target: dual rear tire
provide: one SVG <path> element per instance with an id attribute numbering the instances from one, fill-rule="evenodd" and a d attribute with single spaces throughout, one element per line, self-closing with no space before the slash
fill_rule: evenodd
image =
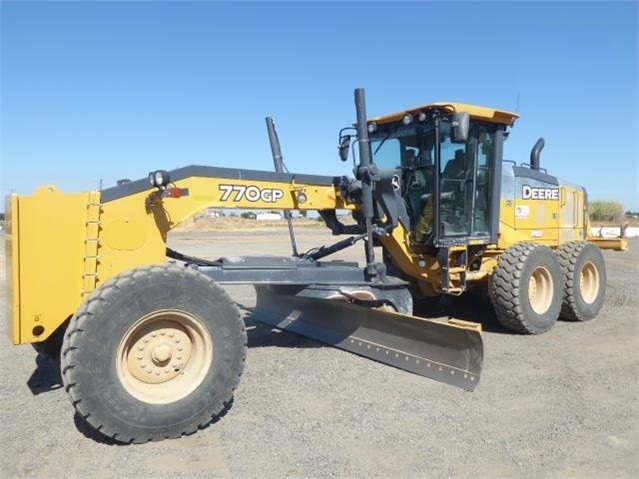
<path id="1" fill-rule="evenodd" d="M 564 277 L 564 294 L 560 316 L 565 319 L 576 321 L 586 321 L 596 317 L 603 305 L 605 299 L 606 285 L 607 280 L 604 259 L 600 249 L 592 243 L 577 241 L 562 244 L 556 252 Z"/>
<path id="2" fill-rule="evenodd" d="M 503 326 L 512 331 L 524 334 L 541 334 L 551 329 L 559 317 L 575 321 L 585 321 L 595 317 L 603 305 L 605 295 L 606 275 L 604 259 L 598 247 L 591 243 L 579 241 L 562 244 L 555 252 L 547 246 L 533 243 L 519 243 L 506 250 L 501 256 L 490 283 L 490 294 L 498 319 Z"/>

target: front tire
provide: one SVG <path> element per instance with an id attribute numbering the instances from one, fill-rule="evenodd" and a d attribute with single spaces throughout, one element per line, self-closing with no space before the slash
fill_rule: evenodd
<path id="1" fill-rule="evenodd" d="M 560 265 L 553 251 L 547 246 L 531 243 L 519 243 L 507 249 L 501 256 L 490 283 L 491 295 L 495 308 L 496 315 L 501 324 L 512 331 L 525 334 L 541 334 L 551 329 L 556 322 L 560 312 L 562 303 L 563 281 Z"/>
<path id="2" fill-rule="evenodd" d="M 136 443 L 179 437 L 205 427 L 228 409 L 243 370 L 246 348 L 246 334 L 239 310 L 222 288 L 207 277 L 192 269 L 171 265 L 139 267 L 117 276 L 94 291 L 72 319 L 64 338 L 61 357 L 63 383 L 78 413 L 95 429 L 104 435 L 121 442 Z"/>
<path id="3" fill-rule="evenodd" d="M 565 319 L 575 321 L 586 321 L 595 318 L 604 304 L 606 288 L 606 273 L 605 262 L 600 249 L 594 244 L 583 241 L 576 241 L 563 244 L 558 248 L 557 253 L 564 277 L 564 291 L 562 307 L 560 316 Z"/>

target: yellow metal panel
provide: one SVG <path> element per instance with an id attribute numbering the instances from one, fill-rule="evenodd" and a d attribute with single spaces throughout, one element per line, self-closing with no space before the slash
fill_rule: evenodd
<path id="1" fill-rule="evenodd" d="M 515 215 L 514 200 L 510 199 L 502 199 L 500 203 L 500 233 L 503 225 L 514 229 L 515 223 Z"/>
<path id="2" fill-rule="evenodd" d="M 391 233 L 389 236 L 383 236 L 379 238 L 384 247 L 389 253 L 399 268 L 406 274 L 416 278 L 420 276 L 419 266 L 409 247 L 407 233 L 400 223 Z"/>
<path id="3" fill-rule="evenodd" d="M 626 238 L 606 238 L 588 237 L 588 241 L 596 244 L 599 248 L 603 249 L 619 251 L 629 251 L 629 246 L 628 242 Z"/>
<path id="4" fill-rule="evenodd" d="M 263 181 L 251 181 L 232 179 L 201 178 L 195 177 L 176 182 L 177 187 L 189 189 L 189 196 L 170 204 L 166 202 L 167 207 L 173 212 L 183 218 L 189 217 L 205 208 L 276 209 L 301 209 L 305 210 L 322 209 L 353 209 L 353 205 L 347 205 L 333 186 L 326 186 L 290 183 L 282 183 Z"/>
<path id="5" fill-rule="evenodd" d="M 177 198 L 161 197 L 155 188 L 103 204 L 101 220 L 104 226 L 103 239 L 100 247 L 99 282 L 103 282 L 123 271 L 137 266 L 164 262 L 167 235 L 169 231 L 195 214 L 208 208 L 275 209 L 353 209 L 353 205 L 346 205 L 335 187 L 304 184 L 197 177 L 193 177 L 175 182 L 175 187 L 188 190 L 187 195 Z"/>
<path id="6" fill-rule="evenodd" d="M 166 240 L 168 231 L 181 222 L 184 218 L 167 210 L 164 205 L 182 201 L 185 199 L 166 199 L 152 207 L 147 204 L 149 193 L 154 190 L 139 193 L 106 203 L 102 205 L 100 218 L 102 225 L 101 239 L 98 250 L 99 261 L 97 267 L 97 286 L 104 283 L 117 274 L 138 266 L 154 264 L 161 264 L 165 262 Z"/>
<path id="7" fill-rule="evenodd" d="M 53 186 L 49 185 L 39 189 L 34 195 L 12 198 L 14 220 L 19 215 L 16 234 L 12 241 L 12 256 L 14 285 L 13 340 L 17 343 L 32 342 L 46 339 L 68 316 L 72 315 L 82 301 L 82 288 L 83 256 L 89 193 L 71 195 L 62 193 Z"/>
<path id="8" fill-rule="evenodd" d="M 498 245 L 498 249 L 504 250 L 511 246 L 520 242 L 531 241 L 530 235 L 530 231 L 517 230 L 513 227 L 504 222 L 500 222 L 499 226 Z"/>
<path id="9" fill-rule="evenodd" d="M 494 252 L 490 251 L 482 258 L 482 261 L 480 271 L 487 274 L 491 274 L 496 268 L 498 264 L 499 255 L 500 253 L 495 254 Z M 477 275 L 480 277 L 477 279 L 483 279 L 485 275 Z"/>
<path id="10" fill-rule="evenodd" d="M 521 228 L 524 226 L 523 219 L 528 221 L 524 224 L 529 227 L 532 225 L 530 216 L 534 214 L 531 209 L 533 205 L 529 204 L 530 200 L 518 200 L 516 205 L 515 200 L 507 199 L 502 199 L 500 207 L 500 217 L 498 241 L 498 248 L 504 250 L 517 243 L 527 241 L 538 241 L 538 239 L 531 238 L 532 230 Z M 527 212 L 528 218 L 524 218 Z"/>
<path id="11" fill-rule="evenodd" d="M 440 270 L 435 257 L 428 255 L 425 250 L 423 255 L 417 250 L 424 249 L 423 245 L 415 244 L 410 245 L 410 238 L 407 232 L 400 223 L 389 235 L 380 237 L 380 241 L 401 270 L 408 276 L 417 279 L 420 289 L 425 296 L 435 296 L 441 294 Z"/>
<path id="12" fill-rule="evenodd" d="M 560 188 L 559 243 L 562 243 L 575 240 L 584 240 L 584 204 L 585 198 L 582 190 L 562 185 Z"/>
<path id="13" fill-rule="evenodd" d="M 19 246 L 20 242 L 19 231 L 19 221 L 18 196 L 14 194 L 6 196 L 5 203 L 5 264 L 6 278 L 7 334 L 14 344 L 20 344 L 19 312 L 20 296 L 19 277 Z"/>
<path id="14" fill-rule="evenodd" d="M 190 217 L 208 208 L 245 209 L 304 209 L 354 209 L 353 205 L 346 205 L 338 191 L 332 186 L 198 177 L 193 177 L 175 182 L 175 187 L 189 190 L 186 195 L 178 198 L 161 197 L 155 188 L 103 204 L 101 218 L 104 229 L 99 251 L 98 284 L 125 270 L 142 265 L 161 263 L 165 261 L 166 240 L 168 232 Z"/>
<path id="15" fill-rule="evenodd" d="M 519 116 L 515 113 L 497 109 L 455 102 L 435 102 L 435 103 L 423 105 L 398 112 L 369 119 L 368 121 L 383 124 L 399 121 L 408 113 L 416 116 L 419 112 L 436 107 L 451 106 L 456 112 L 468 112 L 472 118 L 488 122 L 507 125 L 512 125 Z"/>
<path id="16" fill-rule="evenodd" d="M 104 230 L 102 237 L 103 243 L 115 250 L 136 250 L 140 248 L 146 243 L 147 237 L 147 230 L 145 222 L 140 220 L 131 220 L 127 218 L 119 218 L 103 225 Z"/>
<path id="17" fill-rule="evenodd" d="M 468 329 L 476 331 L 482 333 L 482 324 L 465 320 L 454 318 L 448 318 L 448 324 L 457 327 L 464 329 Z"/>
<path id="18" fill-rule="evenodd" d="M 514 214 L 514 227 L 522 236 L 524 241 L 531 241 L 538 242 L 542 244 L 555 245 L 559 244 L 559 200 L 514 199 Z"/>

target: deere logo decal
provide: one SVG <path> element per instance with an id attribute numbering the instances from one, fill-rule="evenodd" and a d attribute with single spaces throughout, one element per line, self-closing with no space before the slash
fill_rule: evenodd
<path id="1" fill-rule="evenodd" d="M 525 199 L 548 200 L 559 200 L 559 188 L 554 188 L 532 187 L 527 185 L 523 185 L 522 192 L 522 198 Z"/>

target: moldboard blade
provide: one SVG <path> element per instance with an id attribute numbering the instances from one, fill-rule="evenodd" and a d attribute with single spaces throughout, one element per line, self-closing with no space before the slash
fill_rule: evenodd
<path id="1" fill-rule="evenodd" d="M 383 363 L 471 391 L 475 389 L 478 383 L 483 361 L 483 345 L 481 335 L 478 331 L 407 315 L 363 307 L 343 301 L 313 298 L 279 293 L 269 286 L 256 285 L 257 304 L 252 318 L 281 329 L 299 334 Z"/>

